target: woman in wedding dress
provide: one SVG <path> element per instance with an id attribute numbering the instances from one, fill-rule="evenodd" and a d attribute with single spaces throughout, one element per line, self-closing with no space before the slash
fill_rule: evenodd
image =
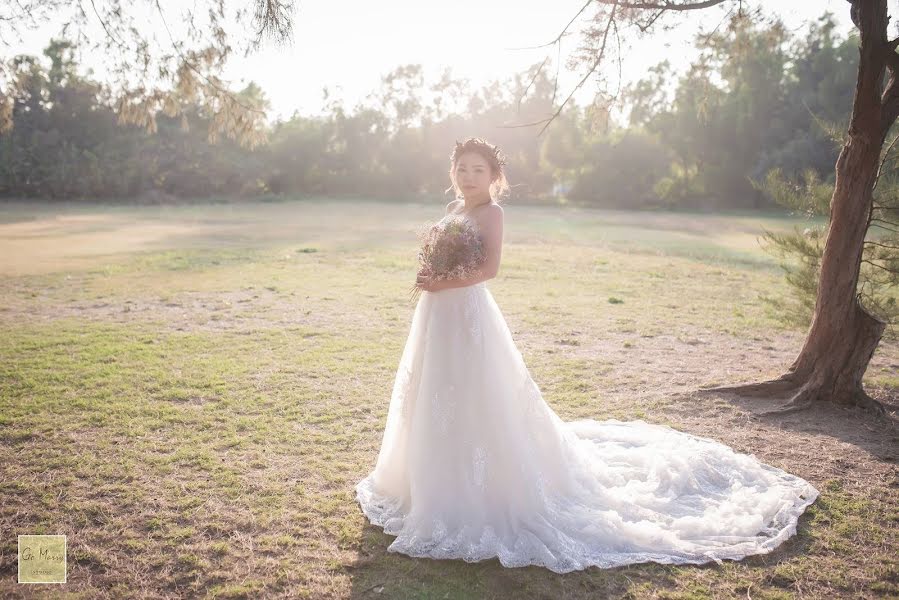
<path id="1" fill-rule="evenodd" d="M 714 441 L 643 421 L 591 420 L 563 421 L 544 400 L 485 281 L 498 273 L 502 242 L 503 208 L 496 202 L 497 190 L 506 189 L 503 162 L 496 147 L 474 137 L 454 148 L 450 177 L 459 199 L 447 205 L 447 216 L 460 215 L 479 230 L 488 258 L 480 273 L 469 279 L 433 282 L 421 271 L 418 280 L 423 292 L 415 308 L 408 336 L 396 374 L 381 445 L 374 470 L 356 485 L 356 497 L 366 518 L 395 538 L 386 550 L 416 557 L 478 561 L 496 557 L 504 567 L 540 565 L 560 574 L 593 566 L 605 568 L 648 561 L 673 564 L 698 564 L 767 553 L 795 534 L 799 517 L 819 494 L 809 482 Z"/>

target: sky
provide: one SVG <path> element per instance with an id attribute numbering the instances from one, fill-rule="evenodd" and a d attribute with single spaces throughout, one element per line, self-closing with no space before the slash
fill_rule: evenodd
<path id="1" fill-rule="evenodd" d="M 447 3 L 422 0 L 382 0 L 378 2 L 327 0 L 296 0 L 293 42 L 285 46 L 268 44 L 248 57 L 234 56 L 225 69 L 225 77 L 236 90 L 252 80 L 261 86 L 271 103 L 270 119 L 290 117 L 295 111 L 306 117 L 322 113 L 324 86 L 349 109 L 378 87 L 382 77 L 399 65 L 422 63 L 427 84 L 434 81 L 447 66 L 455 77 L 468 78 L 473 88 L 506 78 L 558 52 L 558 48 L 520 49 L 547 43 L 556 37 L 581 7 L 585 0 L 456 0 Z M 639 79 L 648 68 L 666 58 L 677 71 L 684 69 L 693 55 L 691 40 L 701 25 L 707 32 L 719 23 L 726 11 L 719 6 L 670 19 L 679 25 L 671 32 L 655 32 L 652 38 L 623 40 L 622 86 Z M 827 10 L 835 15 L 841 37 L 852 29 L 846 0 L 757 0 L 766 12 L 776 11 L 789 29 L 800 32 Z M 52 21 L 30 31 L 3 52 L 39 54 L 61 23 Z M 579 43 L 575 35 L 564 41 L 561 49 L 560 94 L 564 99 L 585 71 L 568 71 L 563 64 Z M 141 22 L 147 31 L 154 31 L 162 46 L 168 43 L 163 24 L 150 12 Z M 177 28 L 180 2 L 162 0 L 169 27 Z M 104 77 L 103 57 L 87 55 L 80 59 L 92 67 L 99 79 Z M 591 101 L 597 89 L 588 82 L 574 100 L 582 105 Z M 614 63 L 613 90 L 617 84 L 617 67 Z M 103 35 L 98 23 L 92 35 Z"/>

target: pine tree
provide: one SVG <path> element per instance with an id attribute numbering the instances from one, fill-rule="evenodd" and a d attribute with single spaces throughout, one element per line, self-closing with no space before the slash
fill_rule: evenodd
<path id="1" fill-rule="evenodd" d="M 873 193 L 874 200 L 864 247 L 857 290 L 859 299 L 870 312 L 889 324 L 884 337 L 899 337 L 896 326 L 899 321 L 899 303 L 897 299 L 899 287 L 899 180 L 898 172 L 899 150 L 894 136 L 893 141 L 882 153 L 881 166 Z M 780 267 L 785 271 L 785 279 L 792 289 L 793 301 L 785 301 L 777 297 L 762 295 L 762 299 L 773 309 L 773 314 L 785 324 L 806 327 L 810 325 L 814 311 L 824 244 L 831 224 L 827 221 L 823 225 L 811 224 L 801 230 L 798 226 L 791 232 L 779 233 L 766 230 L 762 238 L 767 244 L 765 250 L 781 259 Z M 768 171 L 764 181 L 753 181 L 754 186 L 780 205 L 791 209 L 791 214 L 804 216 L 810 220 L 816 217 L 829 217 L 834 188 L 834 181 L 823 181 L 815 169 L 808 168 L 795 179 L 784 174 L 779 167 Z M 825 130 L 838 147 L 844 143 L 843 137 L 836 134 L 841 129 L 834 125 L 824 125 Z"/>

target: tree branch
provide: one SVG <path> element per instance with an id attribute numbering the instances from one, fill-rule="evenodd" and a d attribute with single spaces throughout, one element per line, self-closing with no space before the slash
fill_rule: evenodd
<path id="1" fill-rule="evenodd" d="M 864 240 L 863 243 L 886 248 L 890 249 L 899 250 L 899 246 L 895 246 L 891 245 L 883 244 L 869 240 Z"/>
<path id="2" fill-rule="evenodd" d="M 581 88 L 586 81 L 596 70 L 605 56 L 605 51 L 609 32 L 615 20 L 615 15 L 618 5 L 618 0 L 611 0 L 612 5 L 603 35 L 602 42 L 598 56 L 591 66 L 589 70 L 569 94 L 552 116 L 544 125 L 538 133 L 538 137 L 542 134 L 549 125 L 562 111 L 564 107 L 573 96 L 575 92 Z"/>
<path id="3" fill-rule="evenodd" d="M 882 44 L 881 49 L 881 55 L 888 70 L 890 75 L 887 85 L 881 97 L 882 112 L 881 119 L 881 130 L 885 136 L 899 115 L 899 56 L 895 49 L 899 39 Z"/>
<path id="4" fill-rule="evenodd" d="M 561 46 L 561 40 L 578 17 L 589 7 L 593 0 L 588 0 L 570 20 L 558 35 L 550 42 L 536 46 L 510 49 L 536 49 L 557 44 L 557 64 L 552 101 L 552 103 L 555 103 L 558 87 L 558 76 L 560 64 Z M 533 77 L 526 87 L 524 91 L 519 97 L 517 103 L 517 108 L 519 115 L 522 100 L 538 76 L 549 57 L 547 57 L 536 70 Z M 547 120 L 542 120 L 534 123 L 516 126 L 511 127 L 520 127 L 529 126 L 545 122 Z"/>
<path id="5" fill-rule="evenodd" d="M 107 25 L 106 21 L 102 18 L 95 4 L 94 0 L 89 0 L 94 13 L 104 30 L 107 34 L 109 38 L 113 40 L 121 49 L 126 49 L 126 45 L 116 36 L 112 33 Z"/>
<path id="6" fill-rule="evenodd" d="M 605 55 L 605 50 L 609 31 L 613 23 L 618 2 L 618 0 L 603 1 L 600 3 L 608 3 L 613 5 L 603 34 L 603 38 L 599 54 L 589 70 L 561 104 L 551 117 L 528 123 L 523 124 L 500 126 L 502 128 L 511 128 L 528 127 L 544 123 L 543 127 L 537 135 L 541 135 L 552 121 L 560 114 L 564 107 L 578 90 L 579 90 L 590 76 L 595 72 Z"/>
<path id="7" fill-rule="evenodd" d="M 899 233 L 899 229 L 894 229 L 890 227 L 884 225 L 880 225 L 872 222 L 875 222 L 876 221 L 893 224 L 892 223 L 875 218 L 870 220 L 872 226 L 881 228 L 895 233 Z"/>
<path id="8" fill-rule="evenodd" d="M 875 267 L 879 268 L 888 272 L 893 273 L 899 274 L 899 270 L 897 270 L 891 269 L 882 265 L 877 264 L 871 261 L 866 259 L 862 259 L 861 262 L 862 262 L 870 264 Z"/>
<path id="9" fill-rule="evenodd" d="M 534 83 L 543 67 L 549 59 L 549 56 L 547 56 L 536 70 L 533 76 L 528 83 L 524 90 L 519 97 L 517 101 L 517 111 L 520 115 L 521 107 L 521 102 L 528 92 L 530 88 Z"/>
<path id="10" fill-rule="evenodd" d="M 577 91 L 582 88 L 589 77 L 594 74 L 605 56 L 605 52 L 609 30 L 614 27 L 617 38 L 618 30 L 615 13 L 618 8 L 653 11 L 658 11 L 651 16 L 646 24 L 642 24 L 634 18 L 631 22 L 644 34 L 656 20 L 667 11 L 681 12 L 706 9 L 732 0 L 701 0 L 685 2 L 676 2 L 672 0 L 663 0 L 652 2 L 644 2 L 624 0 L 587 0 L 558 35 L 550 42 L 535 46 L 514 49 L 538 49 L 558 43 L 561 49 L 561 40 L 574 22 L 592 3 L 612 6 L 605 29 L 599 54 L 587 72 L 554 113 L 550 117 L 528 123 L 512 125 L 501 125 L 502 128 L 528 127 L 540 124 L 545 124 L 537 135 L 541 135 L 555 118 L 559 116 L 566 105 Z M 525 89 L 524 96 L 545 64 L 545 59 Z M 554 104 L 558 85 L 558 65 L 553 97 Z M 739 3 L 741 16 L 742 14 L 742 0 Z M 619 55 L 619 71 L 622 65 Z M 729 16 L 733 9 L 724 17 Z M 619 90 L 621 84 L 619 76 Z"/>
<path id="11" fill-rule="evenodd" d="M 646 10 L 663 10 L 680 11 L 699 10 L 711 7 L 723 3 L 729 0 L 707 0 L 696 2 L 675 3 L 669 0 L 665 0 L 661 2 L 618 2 L 614 0 L 595 0 L 601 4 L 615 4 L 621 8 L 626 8 Z"/>
<path id="12" fill-rule="evenodd" d="M 592 4 L 594 0 L 588 0 L 578 11 L 558 35 L 551 41 L 547 43 L 529 47 L 507 48 L 511 50 L 532 49 L 537 49 L 553 45 L 554 44 L 559 43 L 576 19 Z"/>
<path id="13" fill-rule="evenodd" d="M 884 164 L 886 163 L 890 153 L 899 138 L 899 134 L 897 134 L 890 143 L 884 152 L 882 159 L 878 167 L 877 173 L 872 187 L 872 191 L 875 189 L 881 177 L 883 170 Z"/>
<path id="14" fill-rule="evenodd" d="M 183 54 L 179 46 L 174 39 L 166 21 L 164 12 L 160 4 L 159 0 L 154 0 L 155 5 L 174 49 L 185 65 L 206 81 L 209 86 L 245 110 L 259 114 L 264 115 L 266 111 L 244 104 L 235 93 L 219 85 L 205 74 L 191 61 Z"/>
<path id="15" fill-rule="evenodd" d="M 645 33 L 661 15 L 665 13 L 664 9 L 660 9 L 656 14 L 652 16 L 648 22 L 644 25 L 637 22 L 635 23 L 642 33 Z"/>

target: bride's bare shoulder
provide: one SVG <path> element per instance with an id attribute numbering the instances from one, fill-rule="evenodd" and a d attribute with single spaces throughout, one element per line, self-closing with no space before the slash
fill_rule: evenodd
<path id="1" fill-rule="evenodd" d="M 449 202 L 446 206 L 446 210 L 445 214 L 448 215 L 453 212 L 459 205 L 463 201 L 456 199 Z"/>
<path id="2" fill-rule="evenodd" d="M 502 220 L 504 212 L 502 206 L 495 202 L 491 202 L 480 208 L 482 218 L 486 218 L 488 220 Z"/>
<path id="3" fill-rule="evenodd" d="M 471 216 L 477 221 L 479 231 L 483 233 L 489 232 L 490 237 L 502 238 L 504 215 L 503 208 L 497 203 L 491 202 L 475 210 L 479 211 Z"/>

